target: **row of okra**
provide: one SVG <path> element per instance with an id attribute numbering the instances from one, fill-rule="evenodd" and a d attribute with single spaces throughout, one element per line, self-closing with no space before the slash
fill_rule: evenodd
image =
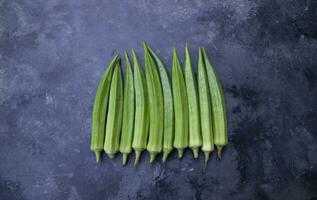
<path id="1" fill-rule="evenodd" d="M 135 155 L 134 165 L 138 164 L 142 151 L 147 150 L 150 155 L 150 162 L 153 162 L 158 154 L 163 152 L 163 162 L 165 162 L 172 150 L 177 149 L 179 159 L 183 156 L 184 149 L 188 147 L 192 149 L 194 158 L 198 157 L 200 147 L 204 154 L 206 164 L 216 145 L 218 158 L 221 159 L 221 150 L 228 142 L 226 108 L 224 96 L 220 81 L 209 59 L 205 48 L 199 48 L 197 71 L 197 78 L 194 72 L 188 45 L 185 45 L 184 67 L 181 66 L 176 49 L 173 49 L 173 58 L 171 82 L 163 62 L 150 46 L 143 42 L 144 54 L 144 71 L 142 68 L 136 53 L 132 50 L 133 69 L 128 53 L 124 52 L 125 73 L 123 82 L 121 71 L 121 58 L 117 53 L 112 60 L 100 81 L 95 98 L 92 115 L 92 125 L 91 150 L 95 152 L 97 163 L 103 150 L 112 159 L 119 151 L 122 155 L 123 164 L 127 164 L 128 156 L 134 149 Z"/>

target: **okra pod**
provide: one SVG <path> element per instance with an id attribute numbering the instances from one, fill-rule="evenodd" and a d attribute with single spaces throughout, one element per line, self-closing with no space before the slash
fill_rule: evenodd
<path id="1" fill-rule="evenodd" d="M 143 43 L 144 51 L 145 72 L 148 91 L 149 113 L 149 117 L 150 121 L 149 126 L 149 135 L 147 147 L 147 150 L 150 154 L 150 162 L 152 163 L 155 159 L 157 154 L 162 151 L 163 129 L 163 119 L 164 115 L 162 88 L 158 72 L 157 73 L 156 65 L 153 59 L 150 55 L 145 43 Z"/>
<path id="2" fill-rule="evenodd" d="M 105 137 L 104 150 L 112 160 L 117 152 L 118 152 L 119 148 L 119 143 L 122 121 L 123 98 L 123 90 L 120 63 L 117 63 L 114 70 L 112 79 L 111 84 L 109 100 L 109 108 L 107 116 L 106 128 L 105 133 Z"/>
<path id="3" fill-rule="evenodd" d="M 185 57 L 184 61 L 185 77 L 186 87 L 188 100 L 189 116 L 189 146 L 192 150 L 193 152 L 194 158 L 198 158 L 199 147 L 201 147 L 202 143 L 200 125 L 199 106 L 197 89 L 196 80 L 194 76 L 190 54 L 188 45 L 186 42 L 185 49 Z"/>
<path id="4" fill-rule="evenodd" d="M 107 112 L 108 104 L 110 89 L 111 82 L 113 71 L 114 66 L 121 61 L 117 53 L 112 60 L 102 78 L 99 83 L 94 102 L 93 110 L 92 115 L 92 126 L 91 147 L 90 145 L 91 150 L 95 152 L 96 160 L 97 164 L 99 162 L 100 158 L 101 151 L 103 150 L 105 135 L 105 124 Z"/>
<path id="5" fill-rule="evenodd" d="M 122 153 L 123 163 L 124 166 L 126 164 L 128 155 L 131 153 L 132 147 L 132 141 L 133 135 L 135 103 L 133 73 L 132 71 L 130 61 L 127 53 L 126 51 L 124 52 L 125 58 L 125 62 L 126 66 L 124 84 L 123 110 L 122 127 L 120 143 L 119 151 Z"/>
<path id="6" fill-rule="evenodd" d="M 134 149 L 136 156 L 135 160 L 134 165 L 137 165 L 139 161 L 142 151 L 146 148 L 148 136 L 149 119 L 148 112 L 147 88 L 145 77 L 143 71 L 139 62 L 136 54 L 134 50 L 132 50 L 133 59 L 134 65 L 134 75 L 135 97 L 135 111 L 134 132 L 133 137 L 132 148 Z"/>
<path id="7" fill-rule="evenodd" d="M 188 147 L 188 106 L 186 88 L 184 77 L 182 71 L 177 54 L 177 52 L 175 48 L 173 50 L 173 54 L 172 77 L 172 86 L 174 106 L 175 118 L 175 131 L 174 146 L 178 151 L 178 158 L 182 158 L 183 154 L 183 150 L 187 147 Z"/>
<path id="8" fill-rule="evenodd" d="M 203 55 L 207 73 L 209 85 L 211 97 L 212 107 L 213 113 L 212 111 L 214 142 L 217 148 L 217 151 L 218 159 L 221 159 L 221 151 L 224 146 L 228 144 L 227 124 L 226 107 L 224 95 L 220 80 L 209 59 L 207 53 L 205 49 L 203 49 Z"/>
<path id="9" fill-rule="evenodd" d="M 153 57 L 158 67 L 158 69 L 162 86 L 163 93 L 164 109 L 164 116 L 163 123 L 164 121 L 163 134 L 163 159 L 162 157 L 163 162 L 165 162 L 168 156 L 173 149 L 173 143 L 174 135 L 173 131 L 174 127 L 174 115 L 173 100 L 172 91 L 169 78 L 165 67 L 163 63 L 156 53 L 148 46 L 147 46 L 150 53 Z"/>
<path id="10" fill-rule="evenodd" d="M 198 81 L 199 95 L 200 111 L 201 119 L 202 143 L 202 151 L 204 152 L 205 160 L 205 165 L 206 167 L 209 157 L 210 153 L 214 150 L 213 136 L 212 119 L 212 110 L 211 106 L 210 93 L 209 89 L 208 80 L 204 64 L 204 62 L 201 48 L 199 48 L 198 67 Z"/>

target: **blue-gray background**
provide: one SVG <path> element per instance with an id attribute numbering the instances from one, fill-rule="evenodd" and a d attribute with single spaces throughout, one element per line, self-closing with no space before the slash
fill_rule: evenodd
<path id="1" fill-rule="evenodd" d="M 317 199 L 316 87 L 317 65 L 317 4 L 315 0 L 290 1 L 279 0 L 257 1 L 242 0 L 202 1 L 148 1 L 142 0 L 130 1 L 74 0 L 70 1 L 58 0 L 43 1 L 37 0 L 0 0 L 0 199 L 70 199 L 185 199 L 299 199 L 310 200 Z M 182 60 L 184 43 L 188 41 L 191 47 L 194 62 L 197 62 L 197 48 L 202 45 L 207 48 L 224 86 L 228 109 L 230 142 L 223 155 L 223 160 L 219 163 L 213 154 L 205 174 L 203 170 L 203 156 L 194 161 L 189 150 L 182 160 L 177 160 L 175 151 L 164 166 L 159 160 L 150 167 L 148 154 L 144 153 L 140 165 L 135 169 L 130 161 L 127 167 L 121 167 L 121 155 L 113 161 L 104 156 L 101 164 L 96 166 L 94 154 L 89 151 L 92 107 L 96 87 L 114 52 L 134 48 L 142 58 L 141 43 L 144 39 L 159 53 L 170 70 L 173 47 L 177 47 Z"/>

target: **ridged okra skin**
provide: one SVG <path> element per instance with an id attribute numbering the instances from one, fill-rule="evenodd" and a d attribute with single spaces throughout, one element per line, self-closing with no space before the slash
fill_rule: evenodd
<path id="1" fill-rule="evenodd" d="M 150 122 L 149 123 L 149 135 L 147 147 L 147 150 L 150 154 L 150 162 L 152 163 L 155 159 L 157 154 L 162 151 L 163 129 L 163 125 L 164 110 L 163 99 L 162 88 L 158 72 L 154 61 L 149 52 L 145 43 L 143 43 L 144 51 L 145 72 L 148 91 L 149 113 Z"/>
<path id="2" fill-rule="evenodd" d="M 116 64 L 111 82 L 109 101 L 109 107 L 107 115 L 107 119 L 106 126 L 105 135 L 104 150 L 112 160 L 117 152 L 118 152 L 119 148 L 120 135 L 122 122 L 123 104 L 123 88 L 121 70 L 119 62 L 118 64 Z"/>
<path id="3" fill-rule="evenodd" d="M 136 54 L 134 50 L 132 50 L 134 65 L 134 69 L 135 103 L 135 116 L 134 131 L 132 144 L 132 148 L 134 149 L 136 156 L 135 160 L 134 165 L 137 165 L 139 161 L 142 151 L 146 148 L 147 144 L 148 136 L 149 121 L 148 110 L 147 87 L 144 73 L 143 72 L 142 68 L 139 62 Z"/>
<path id="4" fill-rule="evenodd" d="M 197 85 L 193 70 L 188 44 L 186 44 L 185 47 L 185 53 L 184 70 L 186 86 L 188 100 L 189 116 L 189 146 L 192 150 L 193 152 L 194 158 L 198 158 L 199 147 L 201 147 L 202 143 L 200 125 L 200 120 L 199 103 L 198 98 Z"/>
<path id="5" fill-rule="evenodd" d="M 112 60 L 102 78 L 99 83 L 96 94 L 94 102 L 93 110 L 92 115 L 92 126 L 91 145 L 90 147 L 93 152 L 94 150 L 96 157 L 96 162 L 98 163 L 100 159 L 100 155 L 102 151 L 104 146 L 105 134 L 105 127 L 109 96 L 112 76 L 115 65 L 120 62 L 120 58 L 118 54 L 116 54 Z"/>
<path id="6" fill-rule="evenodd" d="M 205 158 L 205 165 L 207 165 L 210 153 L 214 150 L 213 136 L 212 117 L 212 107 L 209 88 L 207 75 L 204 64 L 203 59 L 201 48 L 199 48 L 198 67 L 198 80 L 199 96 L 200 110 L 201 120 L 202 142 L 202 151 L 204 152 Z"/>
<path id="7" fill-rule="evenodd" d="M 220 80 L 208 57 L 206 50 L 203 47 L 203 55 L 207 73 L 210 92 L 211 96 L 212 108 L 213 129 L 214 143 L 217 147 L 217 151 L 218 159 L 221 159 L 221 151 L 224 146 L 228 144 L 227 122 L 226 107 L 225 99 L 223 91 Z"/>
<path id="8" fill-rule="evenodd" d="M 132 149 L 133 130 L 134 126 L 135 104 L 135 96 L 134 85 L 133 74 L 130 61 L 127 52 L 124 52 L 125 57 L 125 61 L 126 67 L 124 83 L 123 112 L 122 127 L 120 143 L 119 151 L 122 153 L 123 163 L 123 165 L 126 165 L 128 156 L 131 153 Z"/>
<path id="9" fill-rule="evenodd" d="M 172 86 L 174 106 L 175 120 L 175 134 L 173 146 L 178 150 L 178 158 L 182 158 L 183 154 L 183 150 L 188 146 L 188 105 L 186 89 L 185 81 L 179 61 L 175 47 L 173 50 L 173 54 L 172 77 Z"/>
<path id="10" fill-rule="evenodd" d="M 164 109 L 164 116 L 163 123 L 164 121 L 163 140 L 163 157 L 162 159 L 164 163 L 167 160 L 168 156 L 173 149 L 174 131 L 174 112 L 173 99 L 172 90 L 168 74 L 165 67 L 163 63 L 157 54 L 148 46 L 147 46 L 150 53 L 153 57 L 158 67 L 158 69 L 162 86 L 163 93 Z"/>

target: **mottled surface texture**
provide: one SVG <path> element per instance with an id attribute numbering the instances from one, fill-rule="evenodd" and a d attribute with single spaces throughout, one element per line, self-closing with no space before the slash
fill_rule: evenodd
<path id="1" fill-rule="evenodd" d="M 258 199 L 297 199 L 310 200 L 317 199 L 317 147 L 316 138 L 317 122 L 316 118 L 317 50 L 317 4 L 316 0 L 288 1 L 281 0 L 255 1 L 244 0 L 200 1 L 129 1 L 75 0 L 71 1 L 55 0 L 46 1 L 34 0 L 0 0 L 0 200 L 23 199 L 27 200 L 40 199 L 114 199 L 233 199 L 249 200 Z M 158 160 L 150 167 L 148 154 L 144 153 L 140 165 L 134 169 L 131 158 L 127 167 L 121 167 L 121 155 L 112 160 L 104 156 L 101 165 L 96 165 L 94 154 L 89 150 L 92 106 L 97 84 L 115 51 L 134 48 L 142 58 L 141 40 L 148 41 L 171 69 L 172 47 L 177 47 L 183 60 L 183 45 L 187 40 L 191 46 L 193 59 L 196 63 L 198 46 L 206 46 L 223 83 L 228 106 L 229 136 L 230 144 L 225 150 L 222 162 L 217 161 L 214 154 L 205 173 L 203 169 L 203 157 L 201 153 L 198 160 L 194 160 L 188 149 L 183 160 L 178 160 L 175 151 L 165 165 Z"/>

